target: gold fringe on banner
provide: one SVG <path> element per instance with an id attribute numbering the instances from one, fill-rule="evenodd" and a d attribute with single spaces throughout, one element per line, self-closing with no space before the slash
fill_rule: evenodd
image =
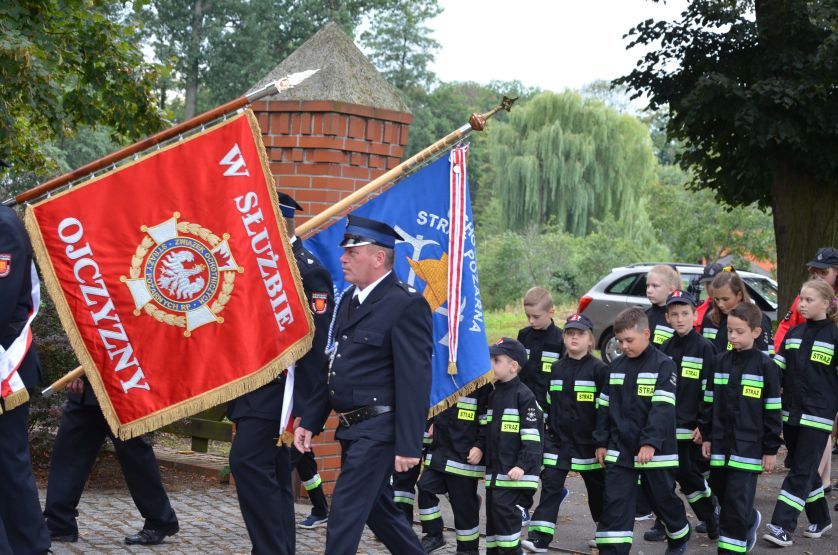
<path id="1" fill-rule="evenodd" d="M 293 444 L 294 440 L 294 434 L 285 430 L 281 434 L 277 442 L 277 446 L 282 446 L 289 447 Z"/>
<path id="2" fill-rule="evenodd" d="M 446 410 L 452 406 L 455 406 L 460 398 L 468 395 L 477 389 L 487 384 L 494 382 L 493 372 L 490 369 L 488 372 L 472 381 L 467 384 L 429 409 L 428 419 L 430 419 Z"/>
<path id="3" fill-rule="evenodd" d="M 178 420 L 195 414 L 241 396 L 269 383 L 276 378 L 288 367 L 311 349 L 313 338 L 313 321 L 304 292 L 300 276 L 279 208 L 277 195 L 258 123 L 250 108 L 241 113 L 184 139 L 148 153 L 109 172 L 104 173 L 77 186 L 53 196 L 53 199 L 86 186 L 157 154 L 211 132 L 246 116 L 256 144 L 268 194 L 271 200 L 285 254 L 285 261 L 291 271 L 301 306 L 306 307 L 305 314 L 309 329 L 309 333 L 263 367 L 244 377 L 131 422 L 125 423 L 119 421 L 95 364 L 78 329 L 50 259 L 32 206 L 26 207 L 25 226 L 30 235 L 37 260 L 42 272 L 47 289 L 54 302 L 61 322 L 68 335 L 69 341 L 85 372 L 102 409 L 103 415 L 114 434 L 125 440 L 150 432 Z"/>
<path id="4" fill-rule="evenodd" d="M 8 412 L 24 404 L 29 401 L 29 395 L 27 389 L 25 388 L 14 392 L 2 399 L 2 403 L 0 403 L 0 415 L 4 412 Z"/>

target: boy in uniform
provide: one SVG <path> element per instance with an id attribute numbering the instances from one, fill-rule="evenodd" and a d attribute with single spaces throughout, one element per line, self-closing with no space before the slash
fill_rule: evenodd
<path id="1" fill-rule="evenodd" d="M 634 515 L 638 475 L 642 476 L 641 485 L 664 524 L 668 541 L 667 555 L 679 555 L 685 553 L 690 530 L 683 503 L 674 492 L 674 483 L 678 465 L 677 443 L 675 431 L 675 394 L 677 378 L 675 363 L 651 344 L 648 319 L 640 308 L 629 308 L 619 314 L 613 325 L 623 355 L 611 363 L 608 381 L 601 392 L 594 439 L 597 446 L 596 457 L 605 467 L 605 491 L 603 511 L 596 531 L 596 542 L 601 554 L 628 554 L 633 540 Z"/>
<path id="2" fill-rule="evenodd" d="M 526 364 L 521 370 L 519 378 L 534 394 L 538 403 L 543 404 L 546 399 L 548 391 L 552 366 L 563 355 L 564 349 L 562 338 L 562 330 L 551 320 L 555 313 L 552 297 L 548 291 L 540 287 L 533 287 L 527 291 L 523 299 L 524 309 L 530 325 L 520 330 L 518 334 L 518 341 L 523 344 L 527 352 L 528 358 Z"/>
<path id="3" fill-rule="evenodd" d="M 422 546 L 428 554 L 444 546 L 443 524 L 438 495 L 447 493 L 453 511 L 458 554 L 477 554 L 479 537 L 479 513 L 481 501 L 477 493 L 477 482 L 485 473 L 485 467 L 482 463 L 487 421 L 487 405 L 492 386 L 487 384 L 479 388 L 468 396 L 461 397 L 455 405 L 432 418 L 432 440 L 425 458 L 425 467 L 418 484 L 418 502 L 423 533 Z"/>
<path id="4" fill-rule="evenodd" d="M 526 349 L 519 341 L 503 338 L 489 349 L 496 381 L 494 390 L 489 397 L 488 420 L 485 455 L 486 473 L 485 477 L 487 509 L 486 530 L 487 555 L 509 555 L 518 553 L 521 533 L 521 516 L 517 506 L 531 506 L 534 493 L 538 486 L 542 460 L 542 448 L 543 412 L 532 393 L 517 376 L 527 361 Z"/>
<path id="5" fill-rule="evenodd" d="M 706 524 L 708 537 L 713 540 L 718 539 L 718 524 L 714 511 L 711 491 L 698 464 L 701 457 L 701 438 L 698 428 L 703 394 L 715 353 L 713 345 L 694 330 L 695 310 L 693 297 L 686 292 L 678 290 L 669 295 L 666 302 L 667 321 L 676 334 L 662 345 L 661 350 L 675 362 L 678 375 L 676 391 L 676 434 L 678 450 L 678 466 L 676 479 L 697 517 Z M 657 524 L 643 535 L 647 541 L 663 541 L 666 537 L 664 529 Z"/>
<path id="6" fill-rule="evenodd" d="M 718 553 L 747 553 L 753 548 L 762 516 L 754 507 L 757 478 L 763 470 L 772 471 L 780 444 L 781 418 L 780 384 L 778 368 L 767 355 L 754 347 L 755 341 L 762 333 L 760 326 L 762 312 L 751 302 L 742 302 L 731 310 L 727 319 L 727 336 L 733 348 L 718 355 L 705 391 L 700 430 L 703 441 L 702 451 L 705 458 L 709 458 L 711 467 L 710 485 L 720 502 L 720 535 Z"/>

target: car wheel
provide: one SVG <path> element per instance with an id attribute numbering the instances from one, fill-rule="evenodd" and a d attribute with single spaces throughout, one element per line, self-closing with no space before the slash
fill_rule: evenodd
<path id="1" fill-rule="evenodd" d="M 619 350 L 618 346 L 618 342 L 613 332 L 613 328 L 609 328 L 608 330 L 604 331 L 601 337 L 600 346 L 601 355 L 604 362 L 609 363 L 622 354 Z"/>

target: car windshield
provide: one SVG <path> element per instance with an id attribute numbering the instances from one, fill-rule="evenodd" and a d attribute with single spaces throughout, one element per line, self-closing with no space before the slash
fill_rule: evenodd
<path id="1" fill-rule="evenodd" d="M 764 278 L 744 277 L 743 280 L 756 292 L 776 310 L 778 303 L 777 297 L 778 293 L 777 287 L 770 281 Z"/>

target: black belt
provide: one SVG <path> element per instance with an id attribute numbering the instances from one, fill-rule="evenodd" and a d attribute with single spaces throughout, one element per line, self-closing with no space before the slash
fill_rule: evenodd
<path id="1" fill-rule="evenodd" d="M 337 415 L 341 426 L 346 427 L 350 426 L 379 415 L 388 413 L 393 411 L 393 407 L 380 405 L 372 405 L 363 407 L 350 411 L 342 413 L 338 412 Z"/>

